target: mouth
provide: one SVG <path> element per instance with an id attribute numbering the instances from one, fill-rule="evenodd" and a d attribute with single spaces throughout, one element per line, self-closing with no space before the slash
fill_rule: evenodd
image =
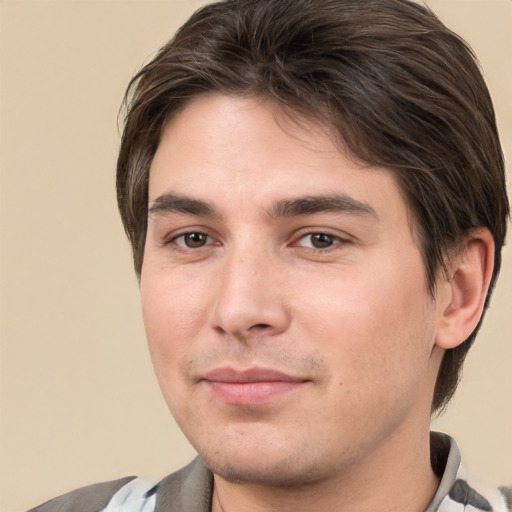
<path id="1" fill-rule="evenodd" d="M 246 406 L 263 404 L 271 402 L 296 391 L 310 381 L 306 379 L 293 376 L 274 369 L 255 367 L 243 370 L 239 370 L 229 367 L 221 367 L 206 373 L 201 380 L 215 398 L 230 405 Z"/>

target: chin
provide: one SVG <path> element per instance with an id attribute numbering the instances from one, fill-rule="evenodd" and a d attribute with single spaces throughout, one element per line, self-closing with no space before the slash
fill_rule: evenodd
<path id="1" fill-rule="evenodd" d="M 216 475 L 231 483 L 247 483 L 259 485 L 279 487 L 295 487 L 316 484 L 326 479 L 328 471 L 326 467 L 304 459 L 301 455 L 285 456 L 280 457 L 275 453 L 270 456 L 263 450 L 251 455 L 246 453 L 242 455 L 239 453 L 235 455 L 227 453 L 200 454 L 207 467 Z"/>

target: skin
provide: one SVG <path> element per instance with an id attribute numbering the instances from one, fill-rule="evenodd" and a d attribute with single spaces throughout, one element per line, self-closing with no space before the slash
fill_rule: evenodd
<path id="1" fill-rule="evenodd" d="M 273 103 L 259 98 L 232 98 L 215 93 L 195 98 L 167 124 L 150 170 L 148 231 L 141 280 L 143 313 L 151 356 L 163 394 L 176 421 L 215 475 L 213 510 L 423 510 L 428 504 L 438 483 L 429 463 L 429 419 L 434 383 L 444 349 L 462 342 L 469 315 L 454 314 L 470 301 L 457 287 L 471 289 L 460 272 L 439 281 L 434 301 L 427 290 L 425 271 L 408 211 L 391 171 L 365 168 L 344 152 L 325 126 L 294 122 Z M 283 373 L 285 382 L 221 383 L 211 372 L 227 369 L 241 375 L 262 368 Z M 456 261 L 474 262 L 481 280 L 493 267 L 484 260 L 490 249 L 477 236 L 474 251 Z M 476 295 L 486 292 L 485 283 L 473 286 Z"/>

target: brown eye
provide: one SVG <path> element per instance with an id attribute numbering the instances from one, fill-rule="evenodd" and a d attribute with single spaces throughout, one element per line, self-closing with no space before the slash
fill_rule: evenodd
<path id="1" fill-rule="evenodd" d="M 348 241 L 343 239 L 338 236 L 323 232 L 318 232 L 314 233 L 307 233 L 301 236 L 300 238 L 294 245 L 310 249 L 318 250 L 329 249 L 332 247 L 343 245 L 344 243 L 348 243 Z"/>
<path id="2" fill-rule="evenodd" d="M 196 248 L 200 248 L 204 246 L 211 241 L 209 236 L 204 233 L 196 232 L 190 232 L 176 237 L 174 241 L 178 245 L 182 247 L 195 249 Z"/>
<path id="3" fill-rule="evenodd" d="M 310 242 L 312 247 L 319 249 L 327 248 L 333 245 L 336 241 L 336 237 L 323 233 L 310 234 Z"/>

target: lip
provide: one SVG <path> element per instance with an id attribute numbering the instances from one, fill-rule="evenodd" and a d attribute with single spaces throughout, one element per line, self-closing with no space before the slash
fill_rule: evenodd
<path id="1" fill-rule="evenodd" d="M 205 384 L 214 397 L 230 405 L 248 406 L 269 403 L 302 387 L 309 380 L 293 376 L 275 369 L 256 367 L 240 370 L 230 367 L 221 367 L 208 372 L 201 379 Z"/>

